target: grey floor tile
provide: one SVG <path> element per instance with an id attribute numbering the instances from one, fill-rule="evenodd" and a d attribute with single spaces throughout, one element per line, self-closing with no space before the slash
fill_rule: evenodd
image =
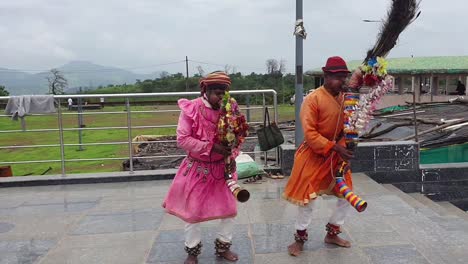
<path id="1" fill-rule="evenodd" d="M 0 264 L 24 263 L 25 264 L 31 263 L 35 263 L 39 258 L 43 256 L 56 244 L 56 240 L 44 240 L 32 239 L 30 240 L 6 240 L 0 241 Z"/>
<path id="2" fill-rule="evenodd" d="M 143 263 L 145 258 L 145 251 L 148 250 L 137 245 L 131 245 L 133 246 L 118 248 L 120 247 L 92 248 L 68 248 L 64 249 L 59 252 L 46 256 L 40 264 L 105 264 L 109 263 L 116 264 L 128 264 Z"/>
<path id="3" fill-rule="evenodd" d="M 127 233 L 90 235 L 72 236 L 65 237 L 58 246 L 49 252 L 43 259 L 41 263 L 48 264 L 60 264 L 64 263 L 69 264 L 82 263 L 90 264 L 113 263 L 124 264 L 143 263 L 149 251 L 156 232 L 142 231 L 144 232 Z"/>
<path id="4" fill-rule="evenodd" d="M 15 228 L 5 233 L 0 233 L 0 240 L 5 239 L 11 239 L 15 238 L 20 239 L 33 239 L 54 238 L 58 238 L 64 235 L 81 219 L 82 215 L 73 214 L 73 215 L 68 214 L 64 215 L 52 215 L 46 218 L 39 219 L 35 217 L 21 217 L 19 216 L 11 219 L 9 222 L 14 224 Z"/>
<path id="5" fill-rule="evenodd" d="M 15 226 L 14 224 L 6 222 L 0 222 L 0 233 L 6 233 L 11 231 Z"/>
<path id="6" fill-rule="evenodd" d="M 346 264 L 366 264 L 371 263 L 369 257 L 358 247 L 352 247 L 350 248 L 345 248 L 327 249 L 319 250 L 316 255 L 314 253 L 313 263 L 323 263 Z"/>
<path id="7" fill-rule="evenodd" d="M 362 250 L 368 255 L 370 259 L 372 264 L 430 264 L 413 245 L 395 245 L 391 246 L 371 247 L 366 247 Z"/>
<path id="8" fill-rule="evenodd" d="M 408 244 L 412 243 L 407 238 L 400 236 L 397 232 L 393 231 L 387 232 L 357 232 L 349 231 L 350 235 L 352 239 L 352 242 L 359 246 L 382 246 L 389 245 Z"/>
<path id="9" fill-rule="evenodd" d="M 163 214 L 160 210 L 140 210 L 142 211 L 123 212 L 119 213 L 99 214 L 88 215 L 82 220 L 77 228 L 69 233 L 73 235 L 96 234 L 110 233 L 133 232 L 144 230 L 156 230 L 160 225 Z"/>
<path id="10" fill-rule="evenodd" d="M 91 210 L 90 209 L 90 214 L 101 213 L 116 213 L 125 211 L 138 210 L 146 210 L 151 209 L 157 211 L 163 211 L 162 205 L 163 199 L 161 198 L 146 198 L 142 199 L 115 200 L 105 199 L 103 200 Z"/>
<path id="11" fill-rule="evenodd" d="M 289 255 L 286 251 L 280 253 L 260 254 L 256 254 L 254 258 L 254 263 L 257 264 L 313 264 L 321 264 L 315 261 L 317 252 L 310 252 L 304 251 L 301 255 L 297 257 L 293 257 Z"/>
<path id="12" fill-rule="evenodd" d="M 27 205 L 22 205 L 14 208 L 10 208 L 0 209 L 0 215 L 5 216 L 17 216 L 40 215 L 61 214 L 72 213 L 76 213 L 85 211 L 96 206 L 97 202 L 79 202 L 75 203 L 71 202 L 72 203 L 53 203 L 49 204 Z"/>

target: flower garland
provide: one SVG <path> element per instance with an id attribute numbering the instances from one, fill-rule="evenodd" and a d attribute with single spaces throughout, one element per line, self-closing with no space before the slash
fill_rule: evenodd
<path id="1" fill-rule="evenodd" d="M 218 120 L 217 138 L 220 144 L 230 147 L 231 149 L 236 147 L 243 143 L 248 135 L 248 131 L 249 127 L 246 120 L 245 116 L 240 112 L 239 106 L 236 100 L 232 97 L 230 95 L 229 91 L 226 91 L 221 102 L 220 115 L 219 122 Z M 231 161 L 232 157 L 225 157 L 225 178 L 227 179 L 231 177 L 232 171 L 234 169 L 231 165 Z"/>
<path id="2" fill-rule="evenodd" d="M 352 88 L 359 90 L 363 86 L 368 87 L 369 89 L 368 93 L 356 98 L 357 93 L 348 93 L 345 97 L 345 105 L 352 106 L 345 108 L 345 133 L 348 131 L 354 134 L 361 134 L 365 129 L 370 121 L 373 112 L 383 96 L 386 93 L 393 88 L 393 82 L 387 73 L 388 62 L 383 57 L 371 58 L 367 63 L 360 66 L 360 68 L 352 75 L 350 83 Z"/>
<path id="3" fill-rule="evenodd" d="M 361 65 L 359 69 L 354 72 L 348 85 L 355 90 L 345 93 L 344 104 L 344 135 L 347 149 L 353 150 L 356 147 L 359 134 L 362 133 L 369 122 L 372 114 L 375 109 L 377 104 L 386 92 L 392 88 L 393 83 L 387 75 L 387 63 L 384 58 L 379 57 L 370 59 L 366 64 Z M 367 207 L 367 202 L 363 200 L 358 196 L 353 193 L 344 180 L 344 176 L 349 168 L 347 161 L 342 161 L 335 178 L 336 183 L 335 187 L 342 196 L 359 212 L 364 211 Z M 369 92 L 361 96 L 358 91 L 363 86 L 369 87 Z"/>
<path id="4" fill-rule="evenodd" d="M 220 116 L 218 124 L 218 139 L 221 144 L 228 146 L 233 148 L 238 146 L 245 141 L 245 139 L 248 135 L 248 131 L 249 127 L 246 120 L 245 116 L 240 112 L 238 103 L 233 97 L 232 98 L 227 90 L 224 95 L 222 100 L 221 107 Z"/>
<path id="5" fill-rule="evenodd" d="M 240 111 L 239 106 L 234 98 L 231 97 L 228 91 L 226 91 L 222 99 L 220 115 L 217 132 L 217 139 L 222 145 L 234 148 L 238 146 L 245 141 L 245 139 L 248 135 L 248 131 L 249 127 L 244 115 Z M 225 165 L 224 172 L 224 176 L 227 186 L 229 189 L 239 202 L 245 202 L 250 198 L 250 193 L 239 185 L 232 176 L 232 173 L 234 169 L 231 163 L 232 156 L 224 158 Z"/>

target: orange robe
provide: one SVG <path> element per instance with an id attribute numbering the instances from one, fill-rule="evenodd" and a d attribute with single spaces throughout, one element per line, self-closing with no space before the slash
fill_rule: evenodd
<path id="1" fill-rule="evenodd" d="M 331 150 L 338 138 L 340 140 L 336 143 L 345 146 L 344 137 L 340 137 L 343 129 L 343 106 L 344 98 L 342 93 L 336 98 L 332 95 L 322 86 L 318 89 L 306 97 L 301 108 L 300 117 L 304 132 L 304 141 L 297 150 L 295 155 L 295 159 L 291 174 L 283 194 L 284 198 L 292 203 L 299 205 L 306 205 L 312 200 L 323 194 L 330 194 L 342 197 L 335 188 L 335 182 L 334 178 L 342 160 L 338 154 Z M 351 172 L 349 169 L 345 175 L 345 179 L 348 186 L 352 188 Z"/>

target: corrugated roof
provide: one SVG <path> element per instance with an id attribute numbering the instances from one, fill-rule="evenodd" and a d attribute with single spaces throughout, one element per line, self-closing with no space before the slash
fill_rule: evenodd
<path id="1" fill-rule="evenodd" d="M 436 57 L 425 57 L 403 58 L 392 58 L 388 59 L 388 73 L 391 74 L 441 74 L 468 74 L 468 56 L 440 56 Z M 353 70 L 357 68 L 363 62 L 355 60 L 347 62 L 349 68 Z M 321 68 L 317 68 L 307 72 L 305 74 L 316 75 L 323 75 Z"/>

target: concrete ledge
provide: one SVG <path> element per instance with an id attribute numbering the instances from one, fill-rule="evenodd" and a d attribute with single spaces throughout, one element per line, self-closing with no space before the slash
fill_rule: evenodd
<path id="1" fill-rule="evenodd" d="M 358 147 L 370 147 L 383 146 L 387 146 L 404 145 L 411 145 L 415 144 L 415 141 L 384 141 L 382 142 L 363 142 L 358 144 Z"/>
<path id="2" fill-rule="evenodd" d="M 351 167 L 354 172 L 364 172 L 381 173 L 404 172 L 412 171 L 416 173 L 419 169 L 419 144 L 413 141 L 394 141 L 390 142 L 375 142 L 359 143 L 355 153 L 355 157 L 351 162 Z"/>
<path id="3" fill-rule="evenodd" d="M 428 164 L 422 164 L 420 165 L 420 169 L 424 170 L 427 169 L 439 169 L 458 168 L 468 168 L 468 162 L 465 162 L 461 163 L 446 163 Z"/>
<path id="4" fill-rule="evenodd" d="M 0 187 L 18 187 L 33 186 L 54 185 L 77 184 L 87 184 L 100 183 L 119 182 L 140 181 L 173 179 L 177 171 L 176 169 L 167 169 L 165 170 L 157 170 L 135 171 L 134 173 L 126 172 L 112 172 L 104 173 L 82 174 L 73 174 L 65 176 L 59 175 L 37 176 L 5 177 L 0 179 Z"/>
<path id="5" fill-rule="evenodd" d="M 468 163 L 454 163 L 452 164 L 430 164 L 420 166 L 421 170 L 422 177 L 422 181 L 427 182 L 451 181 L 464 180 L 468 180 Z"/>
<path id="6" fill-rule="evenodd" d="M 0 177 L 0 188 L 11 187 L 43 186 L 48 185 L 58 185 L 81 184 L 109 183 L 114 182 L 148 181 L 159 180 L 169 180 L 174 178 L 177 171 L 177 169 L 165 169 L 163 170 L 149 170 L 135 171 L 133 174 L 127 171 L 123 172 L 114 172 L 82 174 L 72 174 L 64 176 L 60 175 L 34 176 Z M 275 166 L 259 167 L 266 172 L 270 172 L 274 174 L 281 173 L 281 168 Z"/>
<path id="7" fill-rule="evenodd" d="M 351 162 L 351 167 L 353 172 L 361 172 L 378 176 L 375 178 L 388 178 L 397 177 L 396 182 L 416 180 L 420 182 L 419 163 L 419 147 L 417 143 L 413 141 L 394 141 L 390 142 L 373 142 L 359 143 L 355 153 L 355 157 Z M 284 175 L 290 175 L 294 161 L 295 150 L 295 146 L 290 144 L 284 144 L 280 146 L 281 167 Z M 391 179 L 384 182 L 393 182 Z M 412 176 L 410 177 L 402 178 L 402 176 Z"/>
<path id="8" fill-rule="evenodd" d="M 295 145 L 289 144 L 282 144 L 279 148 L 279 153 L 280 159 L 281 165 L 280 163 L 282 173 L 285 175 L 289 176 L 291 173 L 294 162 L 295 151 L 296 151 Z"/>

